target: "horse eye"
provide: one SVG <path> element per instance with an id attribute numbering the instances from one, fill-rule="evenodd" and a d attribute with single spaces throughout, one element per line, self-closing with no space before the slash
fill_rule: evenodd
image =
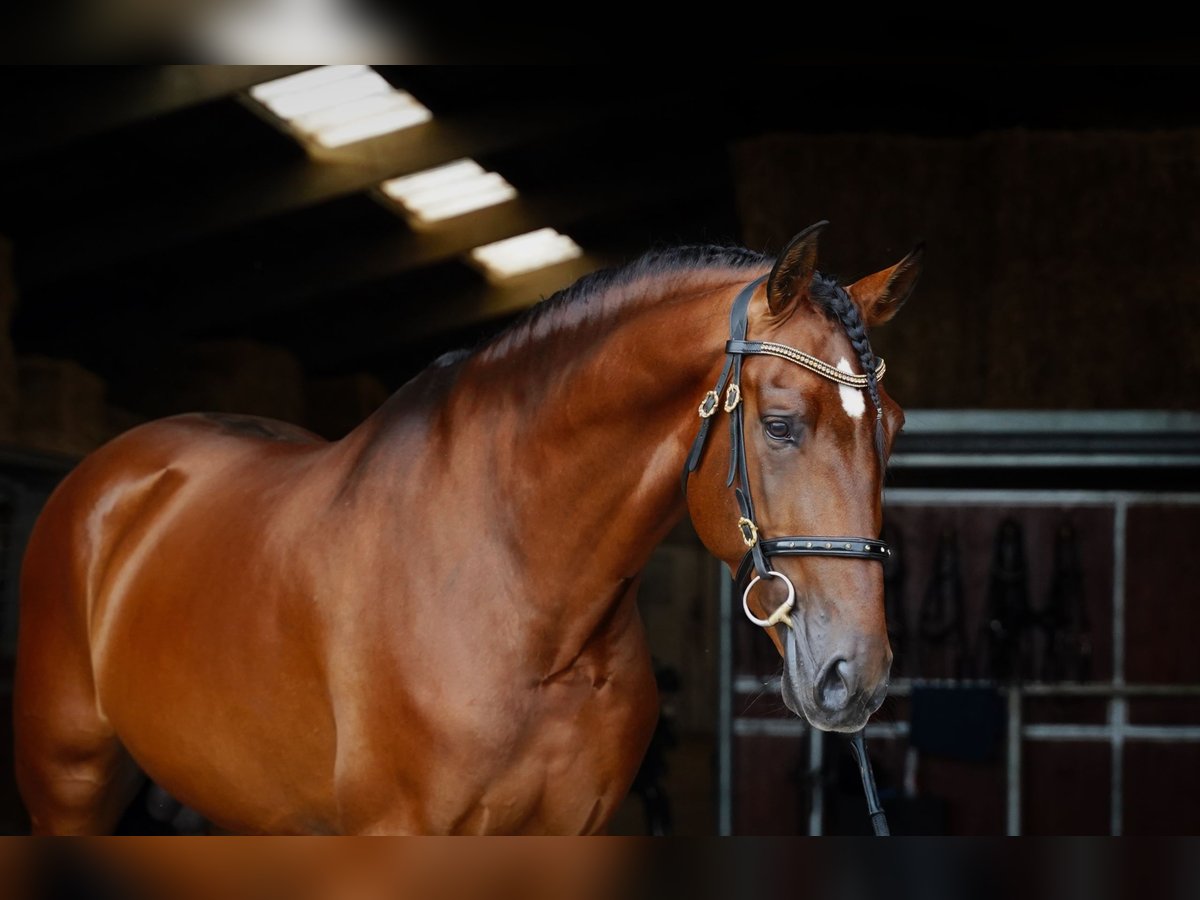
<path id="1" fill-rule="evenodd" d="M 766 423 L 766 430 L 768 435 L 772 438 L 778 440 L 789 440 L 792 434 L 790 426 L 786 422 L 779 420 L 771 420 Z"/>

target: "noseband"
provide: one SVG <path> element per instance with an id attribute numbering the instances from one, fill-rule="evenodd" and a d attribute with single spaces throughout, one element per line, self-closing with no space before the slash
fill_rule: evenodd
<path id="1" fill-rule="evenodd" d="M 744 612 L 754 624 L 767 628 L 781 622 L 794 628 L 790 616 L 796 597 L 794 585 L 786 575 L 773 569 L 769 560 L 774 556 L 820 556 L 872 560 L 882 563 L 891 555 L 891 548 L 883 541 L 872 538 L 845 536 L 796 536 L 765 538 L 756 521 L 748 473 L 744 431 L 741 377 L 743 361 L 747 356 L 764 355 L 785 359 L 841 385 L 862 390 L 868 387 L 868 376 L 847 373 L 809 354 L 786 345 L 770 342 L 746 340 L 749 304 L 754 291 L 768 276 L 764 276 L 747 284 L 734 301 L 730 316 L 730 339 L 726 344 L 726 360 L 715 387 L 706 394 L 698 409 L 701 423 L 683 471 L 683 487 L 686 494 L 688 476 L 698 467 L 714 415 L 721 408 L 730 415 L 730 459 L 726 485 L 733 487 L 740 512 L 737 528 L 747 548 L 734 577 L 736 589 L 741 592 Z M 759 582 L 769 578 L 781 578 L 788 590 L 788 599 L 764 620 L 751 613 L 748 604 L 749 594 Z M 876 371 L 876 380 L 882 379 L 887 367 L 880 359 Z"/>
<path id="2" fill-rule="evenodd" d="M 893 553 L 887 543 L 877 539 L 861 537 L 796 536 L 764 538 L 756 521 L 748 474 L 742 409 L 741 372 L 745 356 L 768 355 L 788 360 L 840 385 L 862 390 L 869 386 L 868 375 L 848 374 L 805 352 L 779 343 L 746 340 L 749 304 L 755 289 L 768 277 L 763 276 L 747 284 L 735 299 L 730 316 L 730 339 L 726 344 L 726 361 L 713 390 L 708 391 L 699 406 L 700 426 L 683 470 L 682 484 L 685 497 L 689 475 L 698 467 L 715 412 L 720 408 L 730 414 L 730 458 L 726 486 L 733 487 L 741 515 L 736 525 L 747 548 L 734 577 L 735 589 L 742 591 L 743 611 L 754 624 L 768 628 L 781 622 L 794 629 L 790 614 L 796 602 L 796 590 L 788 576 L 771 568 L 771 556 L 819 556 L 884 561 Z M 851 749 L 859 768 L 874 834 L 889 835 L 886 818 L 880 803 L 864 741 L 862 730 L 852 736 Z M 767 578 L 781 578 L 788 590 L 787 600 L 764 620 L 750 613 L 747 599 L 757 583 Z M 875 373 L 876 380 L 882 379 L 887 367 L 880 358 Z"/>

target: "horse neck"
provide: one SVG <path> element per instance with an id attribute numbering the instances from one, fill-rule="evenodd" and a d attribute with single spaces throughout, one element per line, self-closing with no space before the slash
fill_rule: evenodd
<path id="1" fill-rule="evenodd" d="M 722 365 L 732 295 L 758 272 L 718 270 L 648 280 L 622 287 L 622 296 L 603 296 L 548 312 L 507 344 L 502 340 L 470 361 L 449 403 L 454 432 L 473 435 L 491 457 L 486 470 L 499 515 L 526 571 L 535 571 L 551 603 L 574 589 L 591 594 L 628 581 L 642 569 L 652 551 L 686 510 L 678 479 L 698 422 L 695 408 Z"/>

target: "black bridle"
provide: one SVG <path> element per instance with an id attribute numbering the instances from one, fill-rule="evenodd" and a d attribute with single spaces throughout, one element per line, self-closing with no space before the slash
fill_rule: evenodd
<path id="1" fill-rule="evenodd" d="M 792 627 L 789 613 L 795 602 L 795 590 L 789 578 L 770 567 L 772 556 L 818 556 L 873 560 L 882 563 L 891 556 L 891 548 L 880 539 L 852 536 L 791 536 L 766 539 L 757 525 L 747 465 L 741 385 L 742 364 L 747 355 L 768 355 L 786 359 L 836 383 L 859 389 L 867 388 L 867 376 L 846 373 L 804 352 L 780 343 L 746 340 L 750 300 L 756 288 L 768 278 L 763 276 L 747 284 L 735 298 L 730 315 L 730 338 L 726 344 L 726 359 L 714 389 L 708 392 L 699 406 L 700 426 L 685 463 L 682 479 L 685 496 L 689 476 L 699 465 L 713 418 L 720 407 L 730 414 L 730 457 L 726 485 L 733 488 L 740 513 L 737 527 L 747 548 L 734 576 L 734 588 L 742 594 L 744 610 L 752 622 L 767 628 L 782 622 Z M 748 608 L 748 595 L 759 579 L 781 578 L 788 586 L 789 598 L 765 620 L 755 617 Z M 888 835 L 888 825 L 880 806 L 861 731 L 853 737 L 851 746 L 860 770 L 873 827 L 876 835 Z M 875 378 L 882 378 L 886 368 L 880 359 Z"/>

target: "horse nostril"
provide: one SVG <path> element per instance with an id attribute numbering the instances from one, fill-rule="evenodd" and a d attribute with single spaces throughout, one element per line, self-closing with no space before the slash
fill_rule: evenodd
<path id="1" fill-rule="evenodd" d="M 847 659 L 836 659 L 826 666 L 825 670 L 816 687 L 816 699 L 819 705 L 828 712 L 840 712 L 846 708 L 852 695 L 853 668 Z"/>

